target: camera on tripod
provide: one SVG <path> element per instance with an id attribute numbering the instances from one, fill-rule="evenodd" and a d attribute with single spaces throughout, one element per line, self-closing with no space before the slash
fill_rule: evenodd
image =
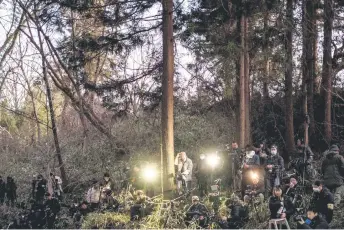
<path id="1" fill-rule="evenodd" d="M 273 165 L 272 168 L 271 168 L 267 171 L 270 173 L 277 173 L 279 169 L 279 166 L 277 165 Z"/>
<path id="2" fill-rule="evenodd" d="M 247 187 L 245 191 L 245 195 L 247 195 L 251 197 L 255 195 L 256 193 L 256 189 L 252 188 L 252 186 L 251 185 L 247 185 Z"/>

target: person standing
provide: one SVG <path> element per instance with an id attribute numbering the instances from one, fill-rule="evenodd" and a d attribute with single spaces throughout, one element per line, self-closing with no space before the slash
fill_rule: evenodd
<path id="1" fill-rule="evenodd" d="M 328 153 L 322 163 L 321 171 L 323 175 L 324 183 L 324 184 L 334 195 L 334 205 L 337 206 L 340 204 L 342 196 L 343 196 L 344 192 L 344 183 L 343 179 L 344 171 L 344 158 L 340 155 L 339 154 L 339 150 L 338 146 L 334 145 L 332 145 Z"/>
<path id="2" fill-rule="evenodd" d="M 182 190 L 184 189 L 187 194 L 190 189 L 191 189 L 192 177 L 193 164 L 191 159 L 188 158 L 185 152 L 182 152 L 178 153 L 175 159 L 175 164 L 177 167 L 177 187 L 179 195 L 182 195 Z"/>
<path id="3" fill-rule="evenodd" d="M 238 147 L 238 146 L 237 142 L 234 141 L 231 146 L 231 150 L 230 148 L 228 154 L 227 166 L 228 171 L 226 181 L 227 181 L 227 185 L 232 188 L 233 191 L 240 190 L 241 180 L 241 175 L 239 175 L 239 171 L 240 161 L 241 151 Z"/>
<path id="4" fill-rule="evenodd" d="M 266 171 L 265 176 L 266 184 L 265 182 L 266 188 L 266 192 L 271 194 L 272 190 L 273 187 L 280 186 L 281 182 L 281 176 L 284 170 L 284 161 L 282 157 L 278 154 L 278 150 L 276 145 L 272 145 L 271 148 L 270 154 L 267 158 L 265 168 Z"/>
<path id="5" fill-rule="evenodd" d="M 32 194 L 35 201 L 40 204 L 43 204 L 44 200 L 44 197 L 47 190 L 47 182 L 43 177 L 41 174 L 37 176 L 37 179 L 34 178 L 33 182 L 32 183 Z"/>
<path id="6" fill-rule="evenodd" d="M 15 183 L 13 178 L 9 176 L 7 177 L 6 190 L 7 204 L 13 206 L 14 206 L 15 202 L 17 198 L 17 192 L 16 194 L 17 187 Z"/>
<path id="7" fill-rule="evenodd" d="M 59 176 L 55 175 L 52 173 L 50 173 L 50 177 L 52 186 L 52 191 L 54 192 L 54 196 L 58 198 L 60 202 L 61 200 L 62 202 L 62 195 L 63 191 L 62 186 L 62 180 Z"/>

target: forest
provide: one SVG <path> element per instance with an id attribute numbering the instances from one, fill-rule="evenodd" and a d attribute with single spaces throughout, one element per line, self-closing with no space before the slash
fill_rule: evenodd
<path id="1" fill-rule="evenodd" d="M 344 123 L 344 0 L 75 0 L 0 0 L 0 153 L 2 160 L 0 171 L 1 178 L 13 177 L 17 185 L 17 203 L 29 203 L 33 176 L 40 174 L 47 178 L 51 172 L 61 177 L 67 201 L 82 197 L 93 178 L 101 178 L 106 171 L 114 181 L 123 180 L 122 170 L 147 163 L 157 164 L 161 175 L 155 192 L 165 194 L 175 189 L 175 153 L 186 152 L 188 157 L 196 162 L 200 154 L 224 150 L 235 141 L 241 147 L 276 144 L 286 164 L 293 159 L 298 138 L 313 150 L 315 161 L 320 162 L 321 154 L 335 143 L 343 153 Z M 166 226 L 154 215 L 141 223 L 140 228 L 182 228 L 176 223 Z M 106 213 L 98 219 L 94 216 L 88 219 L 98 223 L 111 220 L 120 222 L 129 217 Z M 17 208 L 1 207 L 0 224 L 5 229 L 7 217 L 19 213 Z M 258 220 L 252 216 L 248 228 L 257 227 Z M 75 228 L 61 224 L 65 221 L 61 219 L 59 228 Z M 343 228 L 342 223 L 334 222 L 335 228 Z M 94 228 L 94 223 L 83 227 Z"/>

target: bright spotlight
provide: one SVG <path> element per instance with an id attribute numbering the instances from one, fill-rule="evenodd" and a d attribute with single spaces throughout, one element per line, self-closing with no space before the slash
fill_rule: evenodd
<path id="1" fill-rule="evenodd" d="M 149 165 L 144 168 L 142 172 L 143 172 L 143 177 L 146 181 L 151 182 L 155 180 L 157 178 L 158 174 L 158 173 L 155 167 L 151 165 Z"/>
<path id="2" fill-rule="evenodd" d="M 214 155 L 209 155 L 207 158 L 207 162 L 209 166 L 213 167 L 213 168 L 219 165 L 220 161 L 220 157 L 216 154 L 212 154 Z"/>
<path id="3" fill-rule="evenodd" d="M 259 175 L 255 172 L 251 172 L 251 177 L 253 184 L 258 184 L 259 180 Z"/>

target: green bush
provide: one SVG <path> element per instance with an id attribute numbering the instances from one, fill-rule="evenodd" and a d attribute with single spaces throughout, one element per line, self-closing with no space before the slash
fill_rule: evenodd
<path id="1" fill-rule="evenodd" d="M 130 222 L 130 218 L 129 215 L 122 214 L 116 213 L 106 212 L 104 213 L 92 213 L 87 216 L 84 220 L 82 224 L 82 229 L 103 229 L 107 228 L 116 229 L 122 229 L 126 228 L 126 225 Z"/>

